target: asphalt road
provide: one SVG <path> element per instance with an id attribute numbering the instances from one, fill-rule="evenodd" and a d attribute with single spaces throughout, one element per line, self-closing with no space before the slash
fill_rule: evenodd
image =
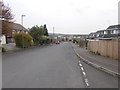
<path id="1" fill-rule="evenodd" d="M 79 59 L 77 57 L 74 53 L 73 49 L 69 42 L 65 42 L 58 45 L 47 46 L 34 48 L 17 52 L 16 53 L 6 54 L 3 55 L 3 60 L 2 65 L 3 75 L 2 79 L 3 83 L 3 88 L 85 88 L 86 86 L 85 80 L 83 76 L 82 71 L 78 63 Z M 117 78 L 111 76 L 96 69 L 95 69 L 88 65 L 82 62 L 85 72 L 87 76 L 88 82 L 91 88 L 113 88 L 117 88 L 118 87 L 118 83 Z"/>
<path id="2" fill-rule="evenodd" d="M 13 54 L 3 55 L 3 88 L 84 88 L 85 86 L 84 82 L 83 81 L 82 75 L 78 65 L 78 60 L 70 44 L 66 43 L 62 43 L 59 45 L 47 46 L 40 48 L 36 48 L 18 52 Z"/>

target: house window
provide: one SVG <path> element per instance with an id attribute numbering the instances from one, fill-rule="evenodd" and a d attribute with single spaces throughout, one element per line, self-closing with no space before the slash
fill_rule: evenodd
<path id="1" fill-rule="evenodd" d="M 114 34 L 117 34 L 117 30 L 114 30 Z"/>
<path id="2" fill-rule="evenodd" d="M 20 33 L 20 31 L 17 31 L 17 33 Z"/>
<path id="3" fill-rule="evenodd" d="M 120 34 L 120 30 L 118 30 L 118 34 Z"/>
<path id="4" fill-rule="evenodd" d="M 95 35 L 98 37 L 99 37 L 99 34 Z"/>
<path id="5" fill-rule="evenodd" d="M 107 34 L 107 31 L 104 31 L 104 34 Z"/>
<path id="6" fill-rule="evenodd" d="M 111 30 L 111 34 L 114 34 L 114 30 Z"/>
<path id="7" fill-rule="evenodd" d="M 113 30 L 112 29 L 111 34 L 118 34 L 118 31 L 117 30 Z"/>
<path id="8" fill-rule="evenodd" d="M 76 36 L 73 37 L 76 38 Z"/>
<path id="9" fill-rule="evenodd" d="M 27 30 L 26 33 L 27 34 L 28 34 Z"/>
<path id="10" fill-rule="evenodd" d="M 101 30 L 101 34 L 104 34 L 103 30 L 102 32 Z"/>

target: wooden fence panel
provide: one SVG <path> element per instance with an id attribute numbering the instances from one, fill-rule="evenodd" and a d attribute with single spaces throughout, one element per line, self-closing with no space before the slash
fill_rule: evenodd
<path id="1" fill-rule="evenodd" d="M 113 39 L 111 40 L 93 40 L 88 42 L 88 49 L 92 50 L 90 51 L 98 52 L 102 55 L 105 56 L 110 57 L 114 59 L 120 59 L 120 39 Z"/>

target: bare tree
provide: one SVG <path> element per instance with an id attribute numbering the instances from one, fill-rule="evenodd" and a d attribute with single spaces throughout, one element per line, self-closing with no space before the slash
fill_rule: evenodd
<path id="1" fill-rule="evenodd" d="M 6 39 L 6 43 L 8 43 L 7 37 L 12 34 L 12 21 L 14 17 L 14 16 L 11 12 L 11 7 L 10 9 L 9 5 L 6 5 L 2 2 L 4 1 L 0 1 L 0 19 L 2 23 L 2 34 L 5 35 Z"/>
<path id="2" fill-rule="evenodd" d="M 11 7 L 10 9 L 9 5 L 5 5 L 2 0 L 1 2 L 0 0 L 0 17 L 2 20 L 9 21 L 13 20 L 14 16 L 11 12 Z"/>

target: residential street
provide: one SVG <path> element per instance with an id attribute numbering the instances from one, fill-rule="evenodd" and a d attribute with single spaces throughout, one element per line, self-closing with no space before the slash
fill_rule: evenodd
<path id="1" fill-rule="evenodd" d="M 3 80 L 2 85 L 3 83 L 3 88 L 85 88 L 87 87 L 81 70 L 78 62 L 79 60 L 77 56 L 76 56 L 72 47 L 70 43 L 68 42 L 62 42 L 61 44 L 48 46 L 41 47 L 37 47 L 24 50 L 21 50 L 15 53 L 4 54 L 3 56 L 2 67 L 3 74 L 2 78 Z M 88 87 L 95 88 L 117 88 L 118 86 L 118 80 L 117 78 L 103 72 L 92 67 L 81 61 L 82 65 L 84 69 L 90 86 Z"/>

